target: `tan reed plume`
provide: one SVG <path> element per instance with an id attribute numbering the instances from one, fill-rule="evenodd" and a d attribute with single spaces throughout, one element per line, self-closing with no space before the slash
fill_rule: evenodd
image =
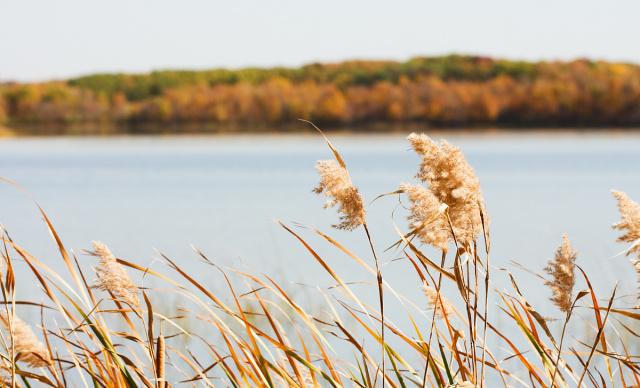
<path id="1" fill-rule="evenodd" d="M 423 282 L 422 288 L 423 292 L 427 296 L 428 302 L 431 308 L 435 310 L 436 316 L 442 318 L 447 317 L 453 314 L 455 310 L 452 304 L 434 287 Z"/>
<path id="2" fill-rule="evenodd" d="M 613 196 L 617 199 L 619 212 L 621 218 L 620 222 L 614 224 L 613 228 L 624 232 L 625 233 L 618 237 L 618 242 L 624 242 L 632 244 L 627 251 L 627 256 L 633 253 L 637 253 L 640 257 L 640 205 L 634 201 L 624 192 L 612 190 Z"/>
<path id="3" fill-rule="evenodd" d="M 338 210 L 341 214 L 341 223 L 333 226 L 339 229 L 353 230 L 365 222 L 365 212 L 362 198 L 358 190 L 353 184 L 346 169 L 334 160 L 322 160 L 317 162 L 316 168 L 320 176 L 320 180 L 319 184 L 314 190 L 315 193 L 326 195 L 329 199 L 324 206 L 326 208 L 338 205 Z"/>
<path id="4" fill-rule="evenodd" d="M 466 160 L 461 150 L 445 141 L 436 142 L 426 135 L 413 133 L 407 137 L 412 147 L 421 158 L 421 163 L 417 178 L 428 185 L 429 190 L 443 203 L 448 206 L 448 213 L 457 240 L 463 244 L 469 244 L 475 240 L 477 236 L 482 230 L 482 222 L 480 214 L 481 209 L 484 213 L 484 202 L 479 182 L 473 170 Z"/>
<path id="5" fill-rule="evenodd" d="M 637 275 L 638 283 L 640 283 L 640 205 L 634 201 L 624 192 L 612 190 L 612 194 L 617 199 L 619 212 L 621 218 L 620 222 L 614 224 L 613 228 L 624 232 L 616 241 L 631 243 L 625 254 L 630 255 L 632 254 L 637 255 L 630 260 Z M 639 308 L 640 306 L 640 293 L 638 296 Z"/>
<path id="6" fill-rule="evenodd" d="M 99 257 L 100 262 L 96 269 L 97 279 L 95 287 L 111 293 L 119 300 L 127 303 L 135 307 L 139 307 L 139 302 L 137 293 L 138 289 L 132 281 L 123 266 L 117 262 L 114 256 L 106 245 L 100 242 L 93 241 L 94 250 L 94 254 Z"/>
<path id="7" fill-rule="evenodd" d="M 420 185 L 403 184 L 399 187 L 407 196 L 411 202 L 410 213 L 408 218 L 411 228 L 416 231 L 418 236 L 423 243 L 436 247 L 443 250 L 447 250 L 448 241 L 451 237 L 450 227 L 444 213 L 446 206 L 428 189 Z"/>
<path id="8" fill-rule="evenodd" d="M 567 313 L 571 309 L 573 290 L 575 282 L 575 278 L 574 273 L 577 254 L 572 248 L 568 237 L 565 233 L 562 238 L 562 244 L 556 251 L 554 259 L 550 260 L 544 270 L 553 278 L 544 282 L 552 290 L 553 296 L 549 299 L 562 311 Z"/>
<path id="9" fill-rule="evenodd" d="M 52 364 L 48 349 L 38 340 L 29 325 L 16 316 L 11 317 L 5 312 L 0 312 L 0 321 L 5 329 L 12 332 L 12 338 L 16 360 L 24 362 L 32 367 L 45 367 Z"/>

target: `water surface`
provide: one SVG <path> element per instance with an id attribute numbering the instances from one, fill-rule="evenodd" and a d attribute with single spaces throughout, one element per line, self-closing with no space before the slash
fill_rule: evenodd
<path id="1" fill-rule="evenodd" d="M 317 182 L 314 161 L 332 156 L 319 136 L 277 136 L 58 138 L 21 138 L 0 140 L 0 176 L 19 182 L 48 213 L 67 246 L 79 255 L 82 264 L 91 265 L 95 259 L 82 254 L 94 239 L 107 243 L 116 254 L 147 266 L 162 267 L 158 252 L 167 254 L 188 270 L 204 278 L 208 277 L 191 246 L 196 246 L 219 264 L 271 275 L 287 284 L 332 285 L 331 280 L 309 254 L 275 222 L 276 218 L 288 224 L 321 228 L 367 259 L 371 259 L 361 231 L 349 232 L 330 230 L 330 225 L 338 219 L 334 211 L 322 209 L 323 200 L 310 191 Z M 619 217 L 609 189 L 618 188 L 640 201 L 640 136 L 629 134 L 530 134 L 447 135 L 451 142 L 461 147 L 481 180 L 491 220 L 492 258 L 496 272 L 504 267 L 517 273 L 522 288 L 542 311 L 558 315 L 546 303 L 549 293 L 538 278 L 511 265 L 512 259 L 535 271 L 540 272 L 559 244 L 566 231 L 579 253 L 578 263 L 586 269 L 598 289 L 608 294 L 616 281 L 627 294 L 634 291 L 635 277 L 629 262 L 619 254 L 625 247 L 615 242 L 616 233 L 609 227 Z M 376 195 L 395 190 L 401 182 L 412 182 L 419 162 L 401 135 L 361 136 L 337 135 L 332 138 L 346 160 L 354 180 L 369 203 Z M 0 185 L 0 221 L 16 241 L 60 271 L 63 265 L 32 201 L 10 185 Z M 393 223 L 406 230 L 405 213 L 396 197 L 386 197 L 367 205 L 374 240 L 381 251 L 397 239 Z M 355 282 L 372 280 L 345 257 L 313 235 L 310 230 L 298 229 L 346 280 Z M 405 293 L 415 293 L 420 284 L 398 252 L 391 250 L 383 255 L 385 278 Z M 28 282 L 19 282 L 18 291 L 25 298 L 38 291 Z M 501 275 L 495 275 L 497 287 L 506 287 Z"/>

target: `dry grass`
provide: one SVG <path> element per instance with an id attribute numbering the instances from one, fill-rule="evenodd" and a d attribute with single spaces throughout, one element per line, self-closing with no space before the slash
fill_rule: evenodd
<path id="1" fill-rule="evenodd" d="M 167 268 L 154 270 L 113 255 L 105 245 L 96 242 L 93 251 L 96 277 L 68 251 L 45 213 L 41 213 L 60 253 L 60 270 L 55 270 L 23 248 L 3 230 L 1 288 L 4 305 L 0 343 L 0 370 L 6 386 L 22 386 L 167 387 L 176 385 L 252 387 L 256 386 L 457 387 L 526 386 L 530 387 L 611 386 L 640 386 L 640 355 L 630 353 L 639 347 L 628 340 L 638 341 L 639 312 L 616 297 L 614 286 L 610 295 L 596 295 L 588 277 L 576 263 L 576 256 L 566 238 L 547 268 L 549 295 L 565 318 L 556 325 L 543 318 L 525 298 L 530 291 L 519 288 L 515 277 L 509 275 L 511 291 L 499 290 L 493 285 L 490 252 L 488 219 L 477 179 L 458 148 L 415 134 L 409 140 L 422 158 L 417 185 L 404 185 L 392 194 L 409 198 L 409 231 L 398 230 L 398 242 L 389 249 L 402 258 L 405 284 L 415 284 L 417 298 L 405 297 L 383 278 L 375 245 L 366 223 L 365 203 L 352 182 L 343 159 L 335 147 L 327 141 L 336 161 L 320 163 L 321 183 L 318 192 L 327 194 L 343 215 L 339 228 L 363 230 L 371 258 L 363 258 L 328 233 L 282 226 L 335 283 L 330 289 L 317 289 L 313 298 L 324 307 L 320 312 L 306 307 L 292 292 L 272 278 L 218 266 L 200 251 L 196 253 L 212 273 L 190 273 L 169 257 L 161 256 Z M 310 239 L 318 239 L 361 267 L 376 287 L 357 285 L 345 280 L 313 246 Z M 636 228 L 640 223 L 636 206 L 626 195 L 616 193 L 622 215 L 617 228 L 622 230 L 631 255 L 637 253 Z M 35 282 L 43 294 L 39 300 L 21 300 L 16 293 L 16 282 Z M 590 331 L 581 339 L 576 332 L 565 336 L 570 317 L 577 313 Z M 26 309 L 41 317 L 39 322 L 22 322 L 15 313 Z M 215 275 L 224 283 L 223 291 L 214 291 L 202 280 Z M 435 260 L 420 243 L 431 244 L 441 253 Z M 16 275 L 15 262 L 24 262 L 31 273 Z M 401 307 L 385 315 L 384 303 Z M 176 304 L 162 303 L 172 297 L 181 300 Z"/>

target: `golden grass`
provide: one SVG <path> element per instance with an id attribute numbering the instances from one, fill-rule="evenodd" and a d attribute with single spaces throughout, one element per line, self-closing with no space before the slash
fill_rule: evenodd
<path id="1" fill-rule="evenodd" d="M 167 387 L 171 386 L 296 387 L 321 386 L 460 387 L 533 386 L 537 387 L 608 386 L 640 386 L 640 357 L 637 352 L 640 312 L 616 298 L 615 286 L 609 295 L 597 295 L 587 275 L 576 263 L 576 256 L 566 238 L 547 268 L 549 295 L 565 318 L 556 325 L 543 318 L 527 300 L 526 293 L 510 273 L 511 291 L 497 290 L 492 281 L 488 220 L 478 181 L 459 149 L 416 134 L 409 139 L 423 159 L 418 175 L 421 185 L 404 185 L 391 195 L 407 196 L 411 204 L 408 231 L 397 229 L 399 241 L 390 248 L 401 257 L 406 284 L 414 283 L 418 291 L 412 299 L 401 294 L 383 277 L 374 241 L 367 226 L 364 202 L 350 178 L 343 157 L 327 139 L 336 161 L 322 163 L 320 191 L 341 207 L 343 229 L 363 229 L 372 264 L 327 232 L 299 230 L 280 224 L 336 284 L 330 289 L 317 289 L 312 298 L 324 308 L 316 312 L 271 277 L 220 267 L 201 252 L 196 252 L 212 274 L 190 273 L 169 257 L 162 255 L 166 268 L 155 270 L 113 255 L 104 244 L 95 243 L 92 254 L 100 258 L 94 268 L 98 280 L 67 249 L 44 211 L 40 211 L 60 254 L 62 271 L 52 269 L 2 231 L 2 271 L 0 282 L 4 306 L 0 344 L 0 371 L 7 386 Z M 314 247 L 310 239 L 318 238 L 338 255 L 356 263 L 377 286 L 373 288 L 348 282 Z M 617 193 L 623 221 L 616 226 L 627 233 L 621 238 L 635 255 L 638 241 L 630 241 L 634 225 L 640 225 L 634 203 L 625 195 Z M 36 282 L 43 294 L 38 300 L 22 301 L 16 294 L 16 282 Z M 579 309 L 581 320 L 592 330 L 583 338 L 566 331 L 571 317 Z M 23 323 L 14 312 L 33 308 L 40 314 L 40 322 Z M 210 289 L 202 279 L 216 275 L 223 281 L 222 291 Z M 15 262 L 24 261 L 31 274 L 15 274 Z M 434 245 L 441 257 L 433 258 L 418 242 Z M 180 304 L 163 304 L 170 295 L 180 300 Z M 385 302 L 401 307 L 385 314 Z M 135 281 L 144 277 L 145 288 Z M 493 304 L 500 310 L 490 314 Z"/>

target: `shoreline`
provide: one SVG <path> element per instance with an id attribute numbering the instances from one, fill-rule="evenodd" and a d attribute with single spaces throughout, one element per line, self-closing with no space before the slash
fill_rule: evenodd
<path id="1" fill-rule="evenodd" d="M 630 128 L 552 128 L 504 128 L 479 129 L 467 128 L 462 129 L 423 128 L 415 127 L 406 131 L 376 131 L 370 132 L 347 130 L 334 130 L 324 131 L 333 137 L 340 138 L 348 137 L 357 138 L 387 138 L 406 137 L 410 132 L 425 133 L 432 137 L 465 138 L 469 137 L 482 138 L 533 138 L 542 137 L 575 138 L 583 137 L 604 138 L 627 137 L 631 138 L 640 137 L 640 127 Z M 112 133 L 61 133 L 53 134 L 17 132 L 9 128 L 0 128 L 0 141 L 7 140 L 32 139 L 80 139 L 95 140 L 104 139 L 178 139 L 201 138 L 205 139 L 214 138 L 226 139 L 235 138 L 309 138 L 318 136 L 315 131 L 262 131 L 208 132 L 140 132 L 134 133 L 128 132 Z"/>
<path id="2" fill-rule="evenodd" d="M 44 124 L 40 126 L 35 124 L 23 125 L 0 125 L 0 138 L 53 137 L 141 137 L 242 136 L 316 135 L 316 131 L 307 124 L 303 123 L 280 125 L 213 125 L 209 123 L 199 124 L 122 126 L 117 125 L 83 124 L 59 125 Z M 434 126 L 419 122 L 398 124 L 380 123 L 331 126 L 318 126 L 326 133 L 336 136 L 372 136 L 406 134 L 412 132 L 443 134 L 448 136 L 469 135 L 543 135 L 566 134 L 612 135 L 629 134 L 640 135 L 640 126 L 480 126 L 476 125 L 460 126 Z"/>

